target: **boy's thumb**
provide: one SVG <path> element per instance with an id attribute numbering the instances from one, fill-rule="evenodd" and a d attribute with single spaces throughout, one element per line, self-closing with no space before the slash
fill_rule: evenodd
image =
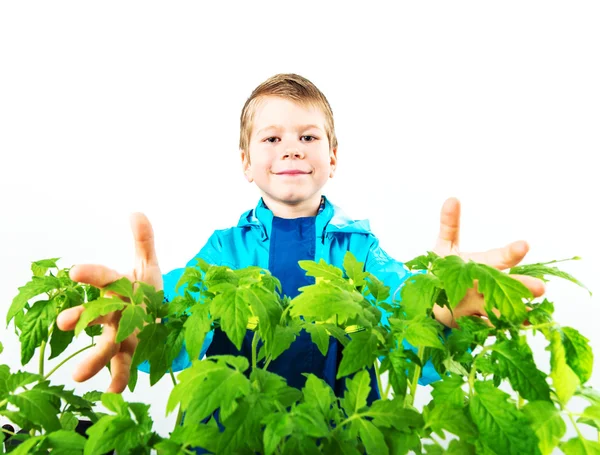
<path id="1" fill-rule="evenodd" d="M 140 259 L 145 262 L 151 264 L 156 264 L 157 262 L 156 253 L 154 243 L 154 236 L 153 229 L 147 217 L 143 213 L 137 212 L 130 215 L 130 222 L 134 240 L 136 258 Z"/>

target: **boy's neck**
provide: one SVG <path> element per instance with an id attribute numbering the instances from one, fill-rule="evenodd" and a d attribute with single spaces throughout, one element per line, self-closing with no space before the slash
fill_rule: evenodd
<path id="1" fill-rule="evenodd" d="M 264 196 L 262 198 L 265 205 L 272 212 L 275 217 L 290 219 L 305 217 L 312 217 L 317 215 L 321 204 L 322 196 L 318 194 L 316 197 L 295 205 L 283 203 Z"/>

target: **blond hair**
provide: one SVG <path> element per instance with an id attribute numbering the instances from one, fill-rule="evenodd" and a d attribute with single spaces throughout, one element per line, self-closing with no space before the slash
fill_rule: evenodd
<path id="1" fill-rule="evenodd" d="M 288 99 L 306 107 L 309 106 L 321 109 L 325 116 L 325 129 L 331 150 L 338 147 L 334 126 L 333 114 L 330 106 L 324 94 L 311 82 L 307 79 L 296 74 L 289 73 L 287 74 L 278 74 L 269 78 L 254 89 L 250 96 L 243 107 L 240 119 L 240 135 L 239 146 L 248 156 L 249 150 L 249 146 L 255 112 L 262 98 L 268 96 L 277 96 Z"/>

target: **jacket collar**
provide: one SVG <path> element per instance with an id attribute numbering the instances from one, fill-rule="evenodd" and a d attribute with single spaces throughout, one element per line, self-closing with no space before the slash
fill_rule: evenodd
<path id="1" fill-rule="evenodd" d="M 346 215 L 343 210 L 333 204 L 324 196 L 324 209 L 317 214 L 315 223 L 317 235 L 322 241 L 328 233 L 332 234 L 339 233 L 352 233 L 371 234 L 370 224 L 368 220 L 353 220 Z M 238 223 L 238 227 L 247 227 L 260 229 L 262 241 L 270 238 L 273 215 L 272 211 L 265 205 L 262 196 L 255 209 L 250 210 L 242 214 Z"/>

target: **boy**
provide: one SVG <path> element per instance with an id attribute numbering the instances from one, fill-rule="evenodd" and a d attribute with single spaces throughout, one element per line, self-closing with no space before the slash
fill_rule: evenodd
<path id="1" fill-rule="evenodd" d="M 292 74 L 280 74 L 269 79 L 255 89 L 244 106 L 241 117 L 240 148 L 243 170 L 247 180 L 256 183 L 262 196 L 256 208 L 243 214 L 237 227 L 215 232 L 197 255 L 211 263 L 237 268 L 254 265 L 266 268 L 282 281 L 283 293 L 291 297 L 298 295 L 298 288 L 311 282 L 296 263 L 302 259 L 324 260 L 339 267 L 346 251 L 350 251 L 375 275 L 394 291 L 409 274 L 401 264 L 390 257 L 381 249 L 377 238 L 370 232 L 368 222 L 351 220 L 320 193 L 327 180 L 334 176 L 337 162 L 337 145 L 331 108 L 324 95 L 308 79 Z M 93 376 L 110 361 L 112 378 L 108 391 L 121 393 L 127 385 L 132 355 L 138 341 L 134 334 L 118 345 L 114 341 L 120 314 L 112 313 L 93 322 L 104 325 L 104 330 L 93 352 L 78 366 L 73 375 L 75 381 L 83 381 Z M 304 331 L 287 352 L 271 364 L 269 370 L 285 376 L 290 386 L 301 387 L 303 382 L 302 372 L 312 372 L 327 381 L 339 395 L 344 384 L 334 381 L 342 350 L 332 338 L 327 356 L 321 356 Z M 131 219 L 136 255 L 135 267 L 128 278 L 145 282 L 164 290 L 167 298 L 174 297 L 174 287 L 183 269 L 179 269 L 162 276 L 156 259 L 152 227 L 144 215 L 135 213 Z M 434 251 L 441 255 L 458 254 L 460 206 L 455 199 L 449 199 L 442 208 L 440 234 Z M 526 242 L 516 242 L 505 247 L 482 253 L 462 256 L 503 269 L 514 266 L 522 260 L 528 249 Z M 71 279 L 101 287 L 120 278 L 120 274 L 103 266 L 81 265 L 71 269 Z M 474 290 L 470 290 L 464 300 L 455 308 L 454 318 L 466 315 L 485 316 L 483 298 Z M 216 331 L 206 354 L 239 354 L 222 332 Z M 64 311 L 58 318 L 58 327 L 63 330 L 73 329 L 83 309 L 79 307 Z M 448 327 L 457 327 L 448 309 L 435 306 L 434 311 L 435 318 Z M 520 279 L 537 297 L 544 293 L 543 282 L 529 277 L 514 277 Z M 431 368 L 424 371 L 424 383 L 434 380 L 437 376 Z M 185 352 L 176 362 L 175 368 L 190 365 Z M 369 401 L 377 397 L 378 391 L 372 376 L 373 393 Z M 248 349 L 248 338 L 241 349 L 244 355 Z"/>

